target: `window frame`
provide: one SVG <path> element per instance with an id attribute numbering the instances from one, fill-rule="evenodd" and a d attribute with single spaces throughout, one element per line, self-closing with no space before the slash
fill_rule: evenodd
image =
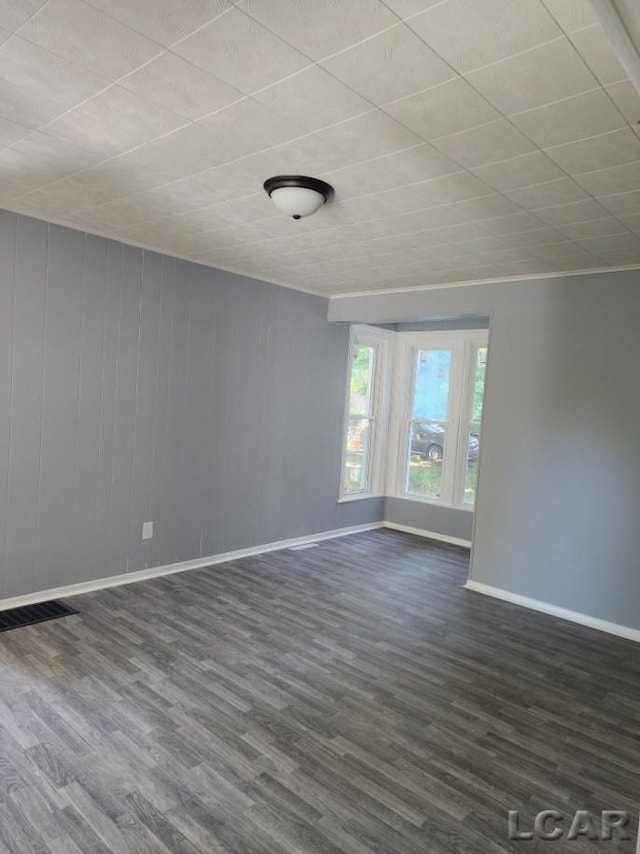
<path id="1" fill-rule="evenodd" d="M 340 470 L 338 503 L 343 503 L 383 496 L 386 477 L 385 464 L 389 422 L 391 369 L 393 361 L 395 332 L 381 328 L 358 324 L 351 326 L 349 340 L 348 360 L 345 389 L 344 412 L 342 427 L 342 448 Z M 352 369 L 354 349 L 359 346 L 373 347 L 374 351 L 373 385 L 370 396 L 371 404 L 370 411 L 371 431 L 367 489 L 358 492 L 350 493 L 344 491 L 344 478 L 348 453 L 347 440 L 350 415 Z"/>
<path id="2" fill-rule="evenodd" d="M 402 499 L 472 512 L 476 504 L 463 501 L 467 459 L 467 431 L 471 421 L 477 350 L 489 346 L 489 331 L 485 329 L 468 330 L 426 331 L 397 333 L 387 459 L 386 495 Z M 410 427 L 415 387 L 416 357 L 419 350 L 437 350 L 450 349 L 452 354 L 445 439 L 445 458 L 453 461 L 443 465 L 441 491 L 441 498 L 424 497 L 408 491 L 406 485 L 410 444 Z"/>

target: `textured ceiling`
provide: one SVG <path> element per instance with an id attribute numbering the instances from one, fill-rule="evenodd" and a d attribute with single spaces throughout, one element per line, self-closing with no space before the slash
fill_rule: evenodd
<path id="1" fill-rule="evenodd" d="M 332 294 L 640 264 L 640 101 L 586 0 L 237 0 L 31 0 L 0 1 L 0 206 L 314 292 Z M 295 222 L 278 213 L 261 189 L 263 179 L 282 172 L 311 174 L 335 185 L 336 199 L 309 219 Z"/>

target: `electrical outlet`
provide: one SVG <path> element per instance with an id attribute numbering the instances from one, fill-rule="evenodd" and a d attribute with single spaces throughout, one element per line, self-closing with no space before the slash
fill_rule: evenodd
<path id="1" fill-rule="evenodd" d="M 154 521 L 143 522 L 142 531 L 142 540 L 149 540 L 153 538 L 154 528 Z"/>

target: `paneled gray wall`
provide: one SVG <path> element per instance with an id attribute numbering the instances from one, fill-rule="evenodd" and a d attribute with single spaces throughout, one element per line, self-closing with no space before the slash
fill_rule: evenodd
<path id="1" fill-rule="evenodd" d="M 480 314 L 492 317 L 471 576 L 476 581 L 629 627 L 640 628 L 640 443 L 640 403 L 637 350 L 640 319 L 640 271 L 634 271 L 452 288 L 331 300 L 330 318 L 366 322 L 401 322 L 449 314 Z"/>
<path id="2" fill-rule="evenodd" d="M 422 501 L 392 497 L 386 497 L 384 504 L 384 520 L 396 524 L 418 529 L 425 532 L 470 542 L 472 538 L 473 522 L 474 513 L 472 511 L 442 506 Z"/>
<path id="3" fill-rule="evenodd" d="M 381 519 L 381 501 L 337 506 L 348 326 L 327 323 L 325 300 L 0 211 L 0 594 L 3 598 Z M 143 543 L 140 530 L 145 520 L 155 521 L 155 538 Z"/>

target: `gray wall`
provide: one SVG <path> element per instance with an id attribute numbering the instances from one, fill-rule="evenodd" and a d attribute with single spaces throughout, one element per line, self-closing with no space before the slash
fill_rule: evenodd
<path id="1" fill-rule="evenodd" d="M 470 511 L 441 506 L 426 502 L 387 496 L 384 503 L 384 520 L 390 522 L 408 527 L 415 528 L 426 532 L 471 542 L 472 537 L 474 512 Z"/>
<path id="2" fill-rule="evenodd" d="M 619 272 L 361 297 L 333 299 L 330 303 L 329 318 L 365 322 L 405 322 L 445 314 L 486 314 L 492 318 L 471 577 L 476 581 L 626 626 L 640 628 L 640 402 L 637 355 L 640 321 L 640 272 Z"/>
<path id="3" fill-rule="evenodd" d="M 163 256 L 7 212 L 0 212 L 0 597 L 7 597 L 381 519 L 382 501 L 337 505 L 349 327 L 328 324 L 326 300 Z M 142 543 L 141 527 L 144 520 L 155 521 L 155 538 Z"/>

